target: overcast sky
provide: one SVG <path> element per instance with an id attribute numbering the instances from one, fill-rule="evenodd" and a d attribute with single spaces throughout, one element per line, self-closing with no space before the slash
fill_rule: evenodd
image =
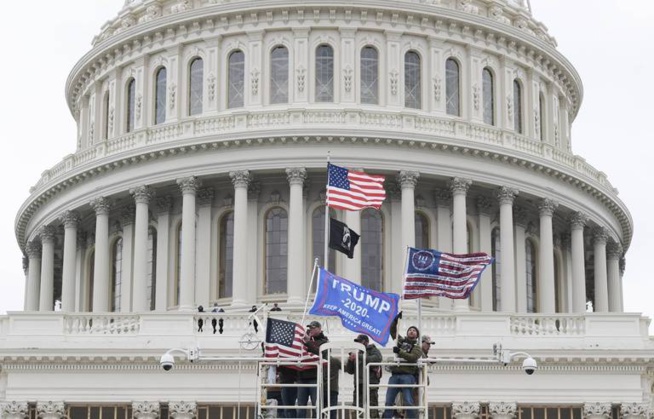
<path id="1" fill-rule="evenodd" d="M 654 253 L 652 208 L 654 179 L 651 174 L 652 130 L 648 124 L 654 119 L 654 85 L 652 81 L 654 28 L 654 2 L 647 0 L 531 0 L 534 17 L 546 25 L 559 44 L 559 49 L 577 69 L 584 83 L 584 101 L 572 129 L 573 152 L 583 157 L 596 168 L 604 172 L 630 210 L 635 224 L 635 233 L 628 253 L 624 283 L 625 311 L 654 315 L 654 283 L 649 262 Z M 17 211 L 28 196 L 29 188 L 38 181 L 42 173 L 75 151 L 76 126 L 65 102 L 64 87 L 69 71 L 91 46 L 91 40 L 105 21 L 115 16 L 125 0 L 34 0 L 4 2 L 0 27 L 3 61 L 0 70 L 2 85 L 0 105 L 0 125 L 6 153 L 1 171 L 5 184 L 0 216 L 0 312 L 23 310 L 24 276 L 22 268 L 22 255 L 15 239 L 14 224 Z"/>

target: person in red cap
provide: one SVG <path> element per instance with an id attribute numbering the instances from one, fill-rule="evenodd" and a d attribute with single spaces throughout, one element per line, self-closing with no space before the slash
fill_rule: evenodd
<path id="1" fill-rule="evenodd" d="M 354 375 L 354 391 L 353 399 L 359 407 L 363 407 L 365 396 L 365 389 L 366 385 L 363 367 L 364 363 L 362 350 L 357 353 L 353 352 L 349 353 L 349 358 L 345 367 L 345 372 Z M 360 334 L 353 340 L 365 346 L 366 350 L 366 355 L 365 364 L 382 362 L 382 357 L 381 352 L 374 344 L 370 343 L 369 337 L 364 334 Z M 369 387 L 369 397 L 370 403 L 369 408 L 370 414 L 369 418 L 379 418 L 379 413 L 376 408 L 378 405 L 378 387 Z M 381 375 L 381 367 L 379 365 L 369 367 L 369 384 L 379 384 Z"/>

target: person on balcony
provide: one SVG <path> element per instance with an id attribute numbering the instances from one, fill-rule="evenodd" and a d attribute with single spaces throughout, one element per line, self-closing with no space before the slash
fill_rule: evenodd
<path id="1" fill-rule="evenodd" d="M 298 374 L 298 379 L 297 383 L 305 386 L 299 386 L 297 396 L 298 406 L 306 406 L 310 397 L 312 406 L 316 407 L 318 402 L 317 395 L 317 369 L 314 365 L 314 367 L 301 370 Z M 307 331 L 304 337 L 304 344 L 308 352 L 319 355 L 319 349 L 322 344 L 329 342 L 328 338 L 323 334 L 320 322 L 316 321 L 312 321 L 307 327 Z M 304 410 L 298 410 L 298 417 L 305 418 L 309 417 Z"/>
<path id="2" fill-rule="evenodd" d="M 384 412 L 383 418 L 390 419 L 393 414 L 393 408 L 397 394 L 402 392 L 406 406 L 414 406 L 414 400 L 411 386 L 416 384 L 416 376 L 418 372 L 418 367 L 404 364 L 416 364 L 423 354 L 421 348 L 418 344 L 418 340 L 420 335 L 418 327 L 412 326 L 407 329 L 407 337 L 398 336 L 397 341 L 397 345 L 392 349 L 403 365 L 391 366 L 391 376 L 388 383 L 389 387 L 387 391 L 385 404 L 386 408 Z M 407 417 L 411 419 L 417 418 L 417 411 L 414 409 L 407 409 Z M 395 387 L 395 385 L 400 385 L 404 387 Z"/>
<path id="3" fill-rule="evenodd" d="M 354 375 L 354 393 L 353 398 L 359 407 L 363 407 L 364 403 L 366 385 L 365 381 L 363 365 L 363 351 L 357 353 L 351 352 L 345 367 L 345 372 Z M 360 334 L 353 341 L 360 343 L 366 347 L 366 365 L 373 363 L 378 363 L 382 361 L 382 355 L 378 348 L 373 344 L 371 344 L 368 336 L 364 334 Z M 369 399 L 370 403 L 369 408 L 370 414 L 369 418 L 379 418 L 379 413 L 377 409 L 378 403 L 378 387 L 369 387 Z M 369 367 L 369 384 L 379 384 L 381 376 L 381 367 L 379 365 Z M 358 375 L 357 372 L 357 364 L 358 366 Z"/>

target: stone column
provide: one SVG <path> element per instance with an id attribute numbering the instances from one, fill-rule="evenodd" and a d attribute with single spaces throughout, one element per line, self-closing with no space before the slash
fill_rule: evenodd
<path id="1" fill-rule="evenodd" d="M 196 234 L 196 193 L 201 185 L 201 181 L 195 176 L 178 179 L 177 183 L 183 195 L 181 239 L 180 283 L 179 301 L 178 310 L 195 310 L 195 256 Z"/>
<path id="2" fill-rule="evenodd" d="M 514 206 L 513 211 L 514 228 L 515 258 L 515 270 L 516 268 L 515 279 L 516 313 L 527 313 L 527 299 L 528 301 L 527 290 L 526 259 L 526 243 L 527 231 L 529 227 L 529 215 L 525 208 L 518 206 Z M 500 256 L 503 257 L 503 251 Z"/>
<path id="3" fill-rule="evenodd" d="M 28 243 L 27 244 L 25 250 L 28 256 L 29 261 L 25 303 L 25 311 L 39 311 L 40 293 L 40 277 L 42 257 L 41 244 L 33 241 Z"/>
<path id="4" fill-rule="evenodd" d="M 248 285 L 246 281 L 247 277 L 247 266 L 250 264 L 248 260 L 247 248 L 248 242 L 247 238 L 248 232 L 247 218 L 248 210 L 248 186 L 252 180 L 248 170 L 229 172 L 235 190 L 234 197 L 234 237 L 233 260 L 233 285 L 232 306 L 237 307 L 246 307 L 249 301 L 247 299 Z"/>
<path id="5" fill-rule="evenodd" d="M 247 192 L 248 212 L 246 225 L 257 226 L 259 221 L 258 212 L 258 203 L 261 192 L 261 183 L 253 180 L 248 184 Z M 248 237 L 246 243 L 247 249 L 245 254 L 260 254 L 258 235 L 259 232 L 258 228 L 250 228 L 247 232 Z M 248 263 L 246 271 L 246 284 L 259 284 L 261 276 L 259 272 L 260 263 Z M 249 286 L 244 301 L 253 302 L 257 300 L 258 286 Z M 233 201 L 231 205 L 233 206 Z M 265 236 L 265 231 L 263 235 Z"/>
<path id="6" fill-rule="evenodd" d="M 620 408 L 622 419 L 648 419 L 652 417 L 652 410 L 649 404 L 645 403 L 623 403 Z"/>
<path id="7" fill-rule="evenodd" d="M 196 279 L 195 300 L 196 304 L 208 307 L 211 297 L 211 283 L 210 279 L 211 273 L 212 250 L 211 243 L 212 228 L 211 224 L 212 206 L 215 193 L 212 188 L 203 188 L 198 191 L 197 197 L 199 210 L 198 211 L 197 245 L 196 258 Z"/>
<path id="8" fill-rule="evenodd" d="M 135 201 L 134 247 L 133 280 L 133 291 L 132 304 L 134 312 L 139 312 L 150 311 L 150 306 L 148 306 L 148 277 L 147 273 L 148 267 L 147 263 L 148 259 L 147 250 L 149 219 L 149 204 L 154 195 L 153 191 L 149 186 L 143 185 L 129 191 Z"/>
<path id="9" fill-rule="evenodd" d="M 452 246 L 453 242 L 452 233 L 452 195 L 450 189 L 437 189 L 435 192 L 435 198 L 437 209 L 437 249 L 444 252 L 452 252 Z M 437 297 L 439 309 L 450 310 L 452 307 L 452 300 L 445 297 Z"/>
<path id="10" fill-rule="evenodd" d="M 27 402 L 14 402 L 6 402 L 0 403 L 0 417 L 4 419 L 29 419 L 29 410 Z"/>
<path id="11" fill-rule="evenodd" d="M 508 187 L 501 187 L 497 192 L 497 196 L 500 206 L 500 238 L 502 259 L 500 268 L 501 272 L 501 306 L 500 308 L 502 312 L 516 312 L 516 306 L 515 280 L 514 253 L 513 226 L 513 203 L 519 192 L 515 189 Z"/>
<path id="12" fill-rule="evenodd" d="M 468 245 L 467 226 L 467 209 L 466 200 L 467 192 L 473 181 L 461 178 L 452 178 L 449 185 L 453 198 L 453 208 L 452 212 L 453 224 L 453 253 L 460 254 L 464 254 L 469 253 Z M 469 299 L 458 299 L 453 301 L 453 307 L 455 311 L 469 311 Z"/>
<path id="13" fill-rule="evenodd" d="M 583 233 L 584 227 L 588 219 L 586 215 L 580 212 L 576 212 L 570 219 L 571 231 L 572 276 L 572 284 L 573 298 L 572 313 L 582 313 L 586 312 L 585 268 L 584 243 Z"/>
<path id="14" fill-rule="evenodd" d="M 95 245 L 94 268 L 92 282 L 93 280 L 93 312 L 109 312 L 110 265 L 109 232 L 109 212 L 111 207 L 111 203 L 106 197 L 99 197 L 90 203 L 91 207 L 95 210 L 96 216 Z"/>
<path id="15" fill-rule="evenodd" d="M 168 297 L 169 271 L 170 247 L 169 248 L 170 236 L 170 213 L 173 203 L 173 199 L 170 195 L 156 199 L 157 219 L 157 241 L 156 246 L 157 250 L 156 273 L 155 310 L 160 312 L 167 310 L 169 302 Z"/>
<path id="16" fill-rule="evenodd" d="M 88 244 L 88 233 L 78 230 L 76 239 L 77 245 L 76 244 L 75 273 L 75 311 L 80 313 L 88 309 L 89 299 L 88 289 L 90 280 L 86 280 L 87 278 L 86 272 L 88 268 L 86 262 L 85 255 Z"/>
<path id="17" fill-rule="evenodd" d="M 54 227 L 49 225 L 41 227 L 39 234 L 41 240 L 42 248 L 40 291 L 39 311 L 54 311 L 54 255 L 55 237 L 56 231 Z"/>
<path id="18" fill-rule="evenodd" d="M 305 244 L 303 236 L 304 214 L 303 195 L 303 184 L 307 177 L 307 173 L 304 167 L 286 168 L 286 173 L 290 188 L 288 232 L 287 275 L 287 287 L 288 303 L 293 304 L 300 304 L 304 302 L 306 293 L 306 273 L 304 269 L 304 264 L 300 262 L 305 260 Z"/>
<path id="19" fill-rule="evenodd" d="M 607 419 L 611 418 L 612 406 L 610 402 L 604 403 L 597 402 L 595 403 L 588 403 L 584 404 L 583 409 L 583 419 Z"/>
<path id="20" fill-rule="evenodd" d="M 517 404 L 508 402 L 489 402 L 489 412 L 492 419 L 512 419 L 516 417 L 517 409 Z"/>
<path id="21" fill-rule="evenodd" d="M 619 262 L 621 255 L 622 257 L 623 250 L 621 245 L 612 240 L 608 243 L 607 248 L 608 286 L 609 308 L 609 312 L 621 312 L 621 287 Z"/>
<path id="22" fill-rule="evenodd" d="M 556 313 L 555 282 L 553 234 L 552 219 L 554 212 L 558 206 L 558 202 L 545 198 L 539 203 L 540 227 L 539 266 L 538 291 L 539 301 L 538 311 L 541 313 L 550 314 Z"/>
<path id="23" fill-rule="evenodd" d="M 123 313 L 130 313 L 132 309 L 133 281 L 133 251 L 134 235 L 135 205 L 129 205 L 121 210 L 120 217 L 120 228 L 122 232 L 121 267 L 120 284 L 120 307 L 113 307 L 114 311 L 119 311 Z M 110 253 L 114 250 L 110 248 Z"/>
<path id="24" fill-rule="evenodd" d="M 132 402 L 133 419 L 155 419 L 159 418 L 160 412 L 160 404 L 157 402 Z"/>
<path id="25" fill-rule="evenodd" d="M 56 402 L 50 401 L 48 402 L 37 402 L 37 417 L 40 419 L 62 419 L 66 416 L 66 412 L 64 402 Z"/>
<path id="26" fill-rule="evenodd" d="M 480 251 L 491 255 L 492 251 L 492 237 L 491 218 L 492 204 L 489 198 L 484 196 L 477 197 L 477 205 L 479 225 Z M 493 312 L 493 293 L 492 270 L 490 267 L 485 269 L 481 276 L 480 283 L 474 293 L 479 293 L 480 297 L 481 312 Z"/>
<path id="27" fill-rule="evenodd" d="M 179 402 L 169 402 L 169 416 L 173 419 L 195 419 L 197 412 L 197 406 L 195 402 L 187 402 L 181 401 Z"/>
<path id="28" fill-rule="evenodd" d="M 480 409 L 480 404 L 477 402 L 452 402 L 452 417 L 455 419 L 475 419 L 479 417 Z"/>
<path id="29" fill-rule="evenodd" d="M 407 253 L 407 247 L 411 247 L 415 246 L 415 190 L 420 174 L 419 172 L 407 171 L 400 171 L 397 177 L 397 181 L 401 189 L 401 260 L 398 254 L 398 260 L 404 261 Z M 401 294 L 403 285 L 402 282 L 403 271 L 399 277 L 391 278 L 391 288 L 392 292 Z M 399 264 L 404 269 L 403 262 Z"/>
<path id="30" fill-rule="evenodd" d="M 608 238 L 608 234 L 605 228 L 600 227 L 593 230 L 594 258 L 594 285 L 595 295 L 593 307 L 594 312 L 600 312 L 605 313 L 609 311 L 608 281 L 607 280 L 607 268 L 606 247 Z"/>
<path id="31" fill-rule="evenodd" d="M 64 243 L 63 258 L 62 281 L 62 292 L 61 296 L 62 306 L 62 311 L 67 312 L 73 312 L 75 308 L 76 272 L 77 240 L 77 229 L 81 219 L 78 212 L 68 210 L 63 213 L 60 219 L 64 226 Z"/>

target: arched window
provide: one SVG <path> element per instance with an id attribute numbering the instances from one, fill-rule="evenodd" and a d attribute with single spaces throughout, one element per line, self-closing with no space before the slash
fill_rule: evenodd
<path id="1" fill-rule="evenodd" d="M 287 212 L 282 208 L 276 207 L 271 209 L 266 213 L 265 220 L 265 284 L 264 288 L 266 294 L 287 293 L 287 264 L 288 230 L 288 219 Z"/>
<path id="2" fill-rule="evenodd" d="M 203 59 L 198 57 L 191 61 L 189 68 L 189 116 L 201 114 L 203 110 Z"/>
<path id="3" fill-rule="evenodd" d="M 415 212 L 415 247 L 422 249 L 430 248 L 429 233 L 429 222 L 427 217 L 424 213 L 420 212 Z"/>
<path id="4" fill-rule="evenodd" d="M 157 70 L 155 78 L 156 79 L 155 86 L 155 125 L 164 123 L 166 119 L 166 105 L 167 83 L 167 71 L 165 67 L 162 67 Z"/>
<path id="5" fill-rule="evenodd" d="M 546 124 L 545 123 L 545 98 L 542 92 L 540 92 L 539 95 L 539 136 L 541 141 L 545 141 L 545 133 L 546 135 L 545 128 Z"/>
<path id="6" fill-rule="evenodd" d="M 325 235 L 325 206 L 320 206 L 313 211 L 312 218 L 312 261 L 317 258 L 319 260 L 319 264 L 331 272 L 335 272 L 336 262 L 335 263 L 336 258 L 335 251 L 331 249 L 328 250 L 328 260 L 326 265 L 324 261 Z M 336 217 L 332 210 L 330 210 L 330 217 Z M 316 285 L 314 281 L 314 290 Z"/>
<path id="7" fill-rule="evenodd" d="M 245 61 L 245 56 L 243 52 L 239 50 L 236 50 L 229 55 L 228 63 L 228 108 L 244 107 L 244 83 Z"/>
<path id="8" fill-rule="evenodd" d="M 135 88 L 136 86 L 135 79 L 131 78 L 127 83 L 126 94 L 126 132 L 128 133 L 134 131 L 135 117 Z"/>
<path id="9" fill-rule="evenodd" d="M 109 111 L 110 105 L 110 96 L 109 91 L 106 91 L 103 98 L 103 108 L 102 133 L 102 137 L 105 141 L 109 136 L 109 129 L 110 109 Z"/>
<path id="10" fill-rule="evenodd" d="M 319 45 L 316 50 L 316 77 L 315 81 L 316 95 L 316 102 L 334 102 L 334 55 L 332 47 L 328 45 Z"/>
<path id="11" fill-rule="evenodd" d="M 527 299 L 527 313 L 535 313 L 537 309 L 537 270 L 536 261 L 537 263 L 536 249 L 532 241 L 527 239 L 525 243 L 526 259 L 526 277 Z"/>
<path id="12" fill-rule="evenodd" d="M 421 60 L 419 54 L 414 51 L 408 51 L 405 55 L 405 60 L 404 64 L 405 68 L 405 107 L 419 109 L 421 108 Z"/>
<path id="13" fill-rule="evenodd" d="M 488 68 L 484 68 L 482 73 L 483 93 L 483 119 L 485 124 L 491 125 L 495 125 L 495 114 L 494 91 L 494 81 L 492 72 Z"/>
<path id="14" fill-rule="evenodd" d="M 501 308 L 501 269 L 500 271 L 501 263 L 501 250 L 500 231 L 498 227 L 492 230 L 491 252 L 495 262 L 491 265 L 492 269 L 493 307 L 493 311 L 499 311 Z"/>
<path id="15" fill-rule="evenodd" d="M 361 71 L 361 103 L 370 104 L 378 104 L 379 100 L 378 93 L 378 89 L 379 77 L 378 73 L 379 69 L 378 52 L 374 47 L 366 46 L 361 51 L 361 61 L 360 65 Z"/>
<path id="16" fill-rule="evenodd" d="M 156 245 L 157 241 L 157 232 L 155 228 L 149 226 L 148 230 L 147 247 L 147 251 L 146 255 L 147 259 L 147 306 L 151 310 L 155 310 L 156 296 L 156 276 L 157 254 L 157 249 Z"/>
<path id="17" fill-rule="evenodd" d="M 270 58 L 271 71 L 270 76 L 270 103 L 288 103 L 289 97 L 289 56 L 288 49 L 283 46 L 277 46 L 272 50 Z"/>
<path id="18" fill-rule="evenodd" d="M 361 283 L 365 287 L 379 291 L 383 291 L 382 287 L 383 281 L 383 261 L 382 257 L 383 247 L 383 221 L 381 213 L 378 210 L 366 209 L 361 212 L 361 236 L 360 241 L 362 261 L 361 262 Z"/>
<path id="19" fill-rule="evenodd" d="M 460 116 L 460 72 L 459 65 L 456 60 L 450 58 L 446 60 L 446 113 L 449 115 Z"/>
<path id="20" fill-rule="evenodd" d="M 112 255 L 111 288 L 112 293 L 111 298 L 111 312 L 119 312 L 121 309 L 121 294 L 122 272 L 122 258 L 123 240 L 121 236 L 113 243 L 111 254 Z"/>
<path id="21" fill-rule="evenodd" d="M 233 296 L 233 262 L 234 240 L 234 212 L 230 211 L 222 216 L 219 223 L 219 277 L 218 298 L 228 298 Z"/>
<path id="22" fill-rule="evenodd" d="M 521 134 L 523 133 L 522 102 L 522 88 L 520 83 L 516 78 L 513 82 L 513 88 L 514 110 L 514 129 L 517 133 Z"/>

